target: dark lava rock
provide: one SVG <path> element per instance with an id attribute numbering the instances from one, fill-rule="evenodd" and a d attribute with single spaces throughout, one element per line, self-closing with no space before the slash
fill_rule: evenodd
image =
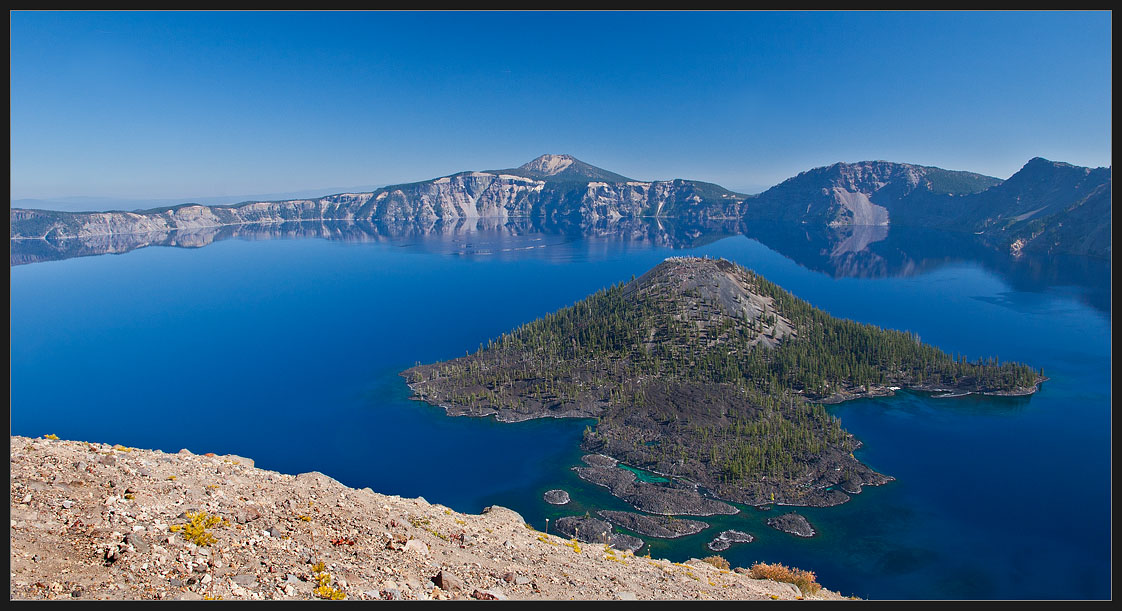
<path id="1" fill-rule="evenodd" d="M 722 551 L 727 550 L 733 543 L 751 543 L 755 538 L 750 534 L 745 532 L 733 530 L 726 530 L 721 533 L 707 545 L 711 551 Z"/>
<path id="2" fill-rule="evenodd" d="M 707 528 L 708 524 L 696 520 L 680 519 L 669 516 L 653 516 L 630 512 L 614 511 L 599 511 L 598 515 L 622 527 L 646 536 L 661 538 L 675 538 L 695 534 Z"/>
<path id="3" fill-rule="evenodd" d="M 719 552 L 727 550 L 731 547 L 731 543 L 726 540 L 722 539 L 718 537 L 713 540 L 706 545 L 711 550 L 715 552 Z"/>
<path id="4" fill-rule="evenodd" d="M 619 497 L 641 511 L 665 515 L 688 515 L 692 516 L 733 515 L 740 511 L 736 507 L 717 500 L 701 496 L 696 490 L 683 488 L 674 488 L 641 482 L 637 482 L 632 489 Z"/>
<path id="5" fill-rule="evenodd" d="M 603 543 L 608 542 L 613 529 L 611 524 L 605 521 L 585 516 L 568 516 L 560 518 L 556 521 L 556 532 L 560 535 L 576 539 L 581 542 L 592 543 Z"/>
<path id="6" fill-rule="evenodd" d="M 614 467 L 573 467 L 579 477 L 594 484 L 606 487 L 615 494 L 616 490 L 627 490 L 636 483 L 636 476 L 629 471 L 618 468 Z"/>
<path id="7" fill-rule="evenodd" d="M 617 466 L 618 460 L 602 454 L 589 454 L 582 457 L 582 461 L 591 467 L 611 468 Z"/>
<path id="8" fill-rule="evenodd" d="M 638 481 L 634 473 L 616 466 L 615 460 L 601 455 L 587 455 L 582 459 L 591 466 L 574 468 L 580 478 L 593 483 L 608 488 L 612 494 L 643 512 L 667 515 L 688 515 L 692 516 L 731 515 L 740 512 L 737 508 L 727 503 L 703 496 L 692 487 L 670 484 L 658 484 Z"/>
<path id="9" fill-rule="evenodd" d="M 860 479 L 852 477 L 845 477 L 838 485 L 842 490 L 850 494 L 857 494 L 862 491 L 863 483 Z"/>
<path id="10" fill-rule="evenodd" d="M 816 531 L 806 519 L 806 518 L 795 512 L 791 512 L 779 516 L 768 519 L 767 524 L 776 529 L 801 537 L 811 537 L 815 535 Z"/>
<path id="11" fill-rule="evenodd" d="M 626 551 L 635 551 L 641 548 L 644 544 L 642 540 L 636 537 L 614 532 L 611 524 L 605 521 L 586 516 L 570 516 L 557 519 L 556 526 L 557 534 L 576 539 L 581 542 L 597 544 L 606 544 L 617 550 Z"/>
<path id="12" fill-rule="evenodd" d="M 566 504 L 570 502 L 570 496 L 566 491 L 558 489 L 550 490 L 544 493 L 543 498 L 547 503 L 558 505 Z"/>
<path id="13" fill-rule="evenodd" d="M 632 536 L 620 533 L 614 533 L 610 536 L 609 545 L 613 548 L 622 551 L 636 552 L 645 544 L 643 540 L 637 537 Z"/>

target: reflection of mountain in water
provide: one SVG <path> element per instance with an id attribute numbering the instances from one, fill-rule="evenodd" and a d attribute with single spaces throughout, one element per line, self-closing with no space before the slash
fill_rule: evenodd
<path id="1" fill-rule="evenodd" d="M 779 223 L 753 223 L 740 226 L 741 233 L 809 269 L 835 277 L 879 278 L 919 275 L 950 264 L 975 263 L 1002 277 L 1016 290 L 1037 292 L 1056 287 L 1075 286 L 1084 300 L 1097 309 L 1110 312 L 1110 262 L 1093 258 L 1069 255 L 1027 255 L 1012 257 L 993 249 L 972 234 L 910 227 L 854 226 L 833 228 Z"/>
<path id="2" fill-rule="evenodd" d="M 1032 256 L 1012 257 L 991 248 L 971 234 L 896 226 L 844 226 L 834 228 L 791 223 L 750 222 L 687 223 L 647 218 L 625 218 L 580 224 L 550 223 L 527 218 L 481 218 L 450 221 L 383 223 L 334 221 L 297 221 L 274 224 L 250 224 L 142 234 L 116 234 L 64 239 L 10 239 L 10 265 L 16 265 L 103 254 L 118 254 L 149 246 L 196 248 L 229 238 L 252 240 L 314 238 L 355 242 L 405 241 L 422 251 L 469 256 L 519 257 L 535 251 L 545 255 L 549 247 L 577 240 L 617 241 L 644 247 L 695 248 L 734 235 L 745 235 L 807 268 L 834 277 L 895 277 L 921 274 L 949 264 L 973 262 L 1005 278 L 1016 290 L 1039 291 L 1061 286 L 1074 286 L 1094 308 L 1110 312 L 1110 262 L 1075 256 Z"/>
<path id="3" fill-rule="evenodd" d="M 805 267 L 836 277 L 877 277 L 903 275 L 891 268 L 891 263 L 876 251 L 872 250 L 871 246 L 886 239 L 889 232 L 889 226 L 844 226 L 836 228 L 785 223 L 754 222 L 741 225 L 741 233 L 796 261 Z M 909 274 L 912 270 L 906 270 L 902 274 Z"/>
<path id="4" fill-rule="evenodd" d="M 483 217 L 450 221 L 379 223 L 367 221 L 296 221 L 280 223 L 234 225 L 152 233 L 96 235 L 77 238 L 10 239 L 10 265 L 17 265 L 104 254 L 119 254 L 150 246 L 197 248 L 222 240 L 233 238 L 249 240 L 315 238 L 353 242 L 369 242 L 417 240 L 414 245 L 425 251 L 470 255 L 493 255 L 539 248 L 545 244 L 582 238 L 602 238 L 660 247 L 678 248 L 699 246 L 737 233 L 734 222 L 725 227 L 717 223 L 702 226 L 681 224 L 663 219 L 626 218 L 573 225 L 562 223 L 544 223 L 538 220 Z"/>

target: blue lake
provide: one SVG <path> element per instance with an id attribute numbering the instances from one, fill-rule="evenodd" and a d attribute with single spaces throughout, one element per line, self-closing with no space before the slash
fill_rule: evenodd
<path id="1" fill-rule="evenodd" d="M 836 316 L 911 331 L 952 353 L 1023 361 L 1051 378 L 1033 397 L 936 399 L 912 392 L 830 408 L 864 444 L 857 457 L 897 480 L 834 508 L 800 509 L 821 534 L 805 541 L 768 528 L 764 521 L 784 508 L 706 519 L 713 527 L 699 535 L 671 541 L 649 539 L 651 553 L 678 561 L 712 554 L 704 545 L 726 527 L 749 531 L 757 539 L 721 553 L 735 566 L 777 561 L 815 571 L 826 588 L 866 598 L 1098 599 L 1111 597 L 1110 269 L 1027 282 L 1016 271 L 962 258 L 870 277 L 835 277 L 741 235 L 673 250 L 641 241 L 542 234 L 515 236 L 485 233 L 457 237 L 403 237 L 363 243 L 314 239 L 222 240 L 201 248 L 150 247 L 115 256 L 90 256 L 11 267 L 11 431 L 174 451 L 234 453 L 255 459 L 259 467 L 290 473 L 321 471 L 351 486 L 425 499 L 470 513 L 494 503 L 514 508 L 539 530 L 560 516 L 628 507 L 573 474 L 585 421 L 534 421 L 516 424 L 444 416 L 443 410 L 412 400 L 398 372 L 414 364 L 460 356 L 505 331 L 649 269 L 669 255 L 710 255 L 735 260 Z M 574 501 L 563 508 L 545 504 L 540 495 L 550 488 L 566 488 Z"/>

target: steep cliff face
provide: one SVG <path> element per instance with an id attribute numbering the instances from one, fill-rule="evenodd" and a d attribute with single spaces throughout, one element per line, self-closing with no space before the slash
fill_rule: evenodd
<path id="1" fill-rule="evenodd" d="M 519 176 L 481 172 L 467 172 L 430 181 L 389 187 L 374 195 L 371 205 L 358 209 L 358 220 L 378 219 L 389 222 L 470 219 L 485 217 L 505 218 L 512 216 L 529 216 L 533 203 L 546 183 Z"/>
<path id="2" fill-rule="evenodd" d="M 1111 168 L 1087 168 L 1035 157 L 1006 181 L 973 173 L 882 161 L 836 164 L 804 172 L 745 202 L 740 215 L 747 221 L 776 221 L 833 227 L 894 225 L 920 227 L 969 232 L 995 248 L 1017 256 L 1023 252 L 1062 253 L 1110 258 Z"/>
<path id="3" fill-rule="evenodd" d="M 518 168 L 483 172 L 465 172 L 428 181 L 386 187 L 370 193 L 344 193 L 321 198 L 268 202 L 251 202 L 230 206 L 205 206 L 194 204 L 136 212 L 78 213 L 12 209 L 10 237 L 14 239 L 34 238 L 59 239 L 128 234 L 153 234 L 247 224 L 263 224 L 296 221 L 372 221 L 392 224 L 470 221 L 483 218 L 506 220 L 516 218 L 575 221 L 584 226 L 607 220 L 672 215 L 678 218 L 703 219 L 711 217 L 735 217 L 743 197 L 714 185 L 685 180 L 640 182 L 592 166 L 567 155 L 544 155 Z"/>
<path id="4" fill-rule="evenodd" d="M 968 200 L 975 215 L 969 218 L 974 232 L 981 233 L 991 243 L 1016 255 L 1026 252 L 1079 254 L 1109 258 L 1111 249 L 1110 222 L 1111 183 L 1111 168 L 1086 168 L 1035 157 L 1004 183 Z"/>
<path id="5" fill-rule="evenodd" d="M 840 163 L 804 172 L 746 202 L 743 215 L 754 219 L 799 222 L 836 227 L 850 225 L 887 225 L 914 217 L 934 200 L 950 199 L 966 193 L 976 193 L 1001 182 L 997 179 L 967 172 L 957 172 L 922 166 L 881 161 L 867 161 L 856 163 Z"/>
<path id="6" fill-rule="evenodd" d="M 11 209 L 10 239 L 41 238 L 50 240 L 115 235 L 144 235 L 183 231 L 189 232 L 231 225 L 329 219 L 340 220 L 355 220 L 357 211 L 362 209 L 374 194 L 339 194 L 315 200 L 294 200 L 275 202 L 250 202 L 234 206 L 205 206 L 194 204 L 145 211 L 81 213 L 55 211 Z"/>

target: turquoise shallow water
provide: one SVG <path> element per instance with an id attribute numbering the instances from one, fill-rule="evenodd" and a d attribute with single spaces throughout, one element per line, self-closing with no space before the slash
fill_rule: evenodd
<path id="1" fill-rule="evenodd" d="M 704 545 L 724 528 L 750 531 L 757 539 L 722 552 L 736 566 L 772 560 L 814 570 L 829 588 L 868 598 L 1110 598 L 1110 317 L 1100 287 L 1054 277 L 1036 285 L 963 259 L 926 267 L 919 273 L 869 278 L 835 277 L 809 269 L 750 238 L 730 237 L 694 248 L 675 250 L 613 239 L 526 236 L 505 248 L 478 248 L 487 235 L 460 244 L 416 238 L 362 244 L 319 240 L 222 241 L 200 249 L 154 248 L 11 268 L 11 431 L 177 451 L 230 452 L 252 457 L 260 467 L 287 472 L 322 471 L 349 485 L 426 499 L 473 513 L 492 503 L 513 507 L 539 529 L 558 517 L 627 506 L 574 476 L 584 421 L 537 421 L 513 424 L 445 416 L 442 410 L 411 400 L 399 371 L 413 364 L 458 356 L 502 332 L 650 268 L 668 255 L 703 254 L 734 259 L 837 316 L 911 331 L 951 352 L 1025 361 L 1051 377 L 1035 397 L 935 399 L 914 392 L 830 408 L 864 444 L 858 457 L 898 479 L 830 509 L 801 509 L 821 534 L 805 541 L 768 528 L 763 522 L 785 508 L 707 519 L 713 527 L 699 535 L 671 541 L 650 540 L 652 554 L 678 560 L 711 554 Z M 543 503 L 541 493 L 558 486 L 571 492 L 573 502 L 560 508 Z"/>

